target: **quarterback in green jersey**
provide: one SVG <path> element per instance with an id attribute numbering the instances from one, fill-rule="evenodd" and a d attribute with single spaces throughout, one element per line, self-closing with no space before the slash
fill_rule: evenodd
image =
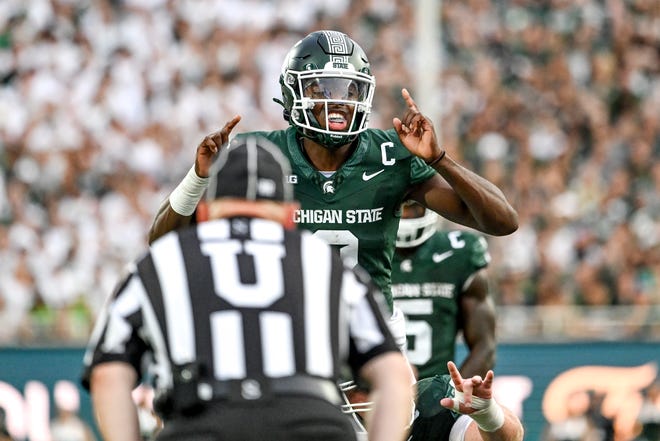
<path id="1" fill-rule="evenodd" d="M 403 214 L 398 231 L 392 273 L 392 292 L 395 304 L 405 314 L 408 339 L 407 357 L 418 371 L 418 379 L 446 372 L 446 363 L 455 358 L 456 337 L 461 331 L 469 352 L 460 370 L 465 375 L 483 375 L 493 367 L 496 347 L 495 336 L 495 310 L 485 270 L 490 261 L 490 256 L 485 238 L 472 232 L 463 230 L 437 231 L 438 220 L 436 214 L 413 202 L 403 204 Z"/>
<path id="2" fill-rule="evenodd" d="M 283 131 L 257 132 L 258 136 L 265 137 L 280 147 L 287 156 L 292 166 L 291 179 L 296 197 L 302 207 L 293 213 L 293 220 L 299 227 L 310 230 L 330 244 L 338 246 L 343 259 L 359 263 L 370 275 L 374 282 L 386 296 L 388 304 L 392 305 L 390 290 L 390 263 L 394 250 L 399 218 L 400 201 L 411 186 L 431 177 L 436 173 L 401 145 L 394 130 L 386 131 L 373 129 L 363 133 L 359 138 L 352 156 L 335 173 L 322 174 L 309 163 L 296 140 L 296 131 L 292 128 Z"/>
<path id="3" fill-rule="evenodd" d="M 341 32 L 324 30 L 310 33 L 293 46 L 286 56 L 279 79 L 282 95 L 283 116 L 290 126 L 286 130 L 256 133 L 275 143 L 290 158 L 292 170 L 289 180 L 294 185 L 295 197 L 302 205 L 292 216 L 293 222 L 314 232 L 339 248 L 343 256 L 364 267 L 385 295 L 391 308 L 390 282 L 391 264 L 401 204 L 404 200 L 412 199 L 453 221 L 493 235 L 508 235 L 518 228 L 517 213 L 495 185 L 453 161 L 439 144 L 431 121 L 422 114 L 406 88 L 401 93 L 408 109 L 402 118 L 393 118 L 393 127 L 388 130 L 367 128 L 375 89 L 375 80 L 367 56 L 358 44 Z M 189 224 L 207 184 L 210 167 L 221 147 L 228 144 L 231 132 L 242 118 L 237 114 L 220 130 L 206 136 L 198 146 L 194 166 L 161 206 L 149 232 L 149 243 L 171 230 Z"/>

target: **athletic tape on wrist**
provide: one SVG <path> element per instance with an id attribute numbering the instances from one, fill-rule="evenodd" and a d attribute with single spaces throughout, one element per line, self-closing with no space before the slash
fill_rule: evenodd
<path id="1" fill-rule="evenodd" d="M 488 432 L 493 432 L 504 426 L 505 418 L 503 410 L 499 404 L 494 399 L 490 399 L 489 405 L 484 409 L 477 411 L 470 415 L 475 421 L 481 430 Z"/>
<path id="2" fill-rule="evenodd" d="M 200 177 L 196 174 L 194 164 L 184 178 L 169 196 L 169 203 L 173 210 L 179 214 L 185 216 L 189 216 L 193 214 L 208 184 L 209 178 L 204 178 Z"/>
<path id="3" fill-rule="evenodd" d="M 477 424 L 481 430 L 488 432 L 493 432 L 502 427 L 505 421 L 505 418 L 503 410 L 499 404 L 493 399 L 485 399 L 473 396 L 471 405 L 470 407 L 477 410 L 469 415 Z M 465 404 L 464 397 L 464 393 L 457 390 L 456 389 L 454 399 L 454 410 L 459 413 L 459 404 L 461 403 Z"/>

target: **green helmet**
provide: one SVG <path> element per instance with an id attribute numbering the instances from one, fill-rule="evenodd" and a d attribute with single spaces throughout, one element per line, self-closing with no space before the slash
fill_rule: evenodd
<path id="1" fill-rule="evenodd" d="M 357 43 L 341 32 L 324 30 L 311 33 L 302 39 L 289 51 L 283 64 L 279 81 L 281 86 L 284 110 L 284 116 L 300 135 L 308 138 L 330 149 L 335 149 L 353 141 L 362 131 L 366 130 L 371 109 L 376 80 L 371 74 L 369 62 L 364 52 Z M 312 110 L 324 116 L 325 123 L 317 119 Z"/>
<path id="2" fill-rule="evenodd" d="M 454 386 L 449 375 L 445 374 L 422 379 L 417 382 L 417 388 L 416 409 L 421 417 L 428 418 L 436 415 L 441 412 L 448 411 L 440 405 L 440 400 L 446 397 L 453 398 L 455 394 Z"/>

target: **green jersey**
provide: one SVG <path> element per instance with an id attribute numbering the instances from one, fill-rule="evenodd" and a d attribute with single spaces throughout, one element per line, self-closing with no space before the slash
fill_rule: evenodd
<path id="1" fill-rule="evenodd" d="M 454 359 L 456 337 L 460 329 L 460 308 L 461 294 L 468 285 L 477 271 L 487 266 L 490 260 L 486 240 L 482 236 L 466 231 L 438 231 L 417 248 L 408 253 L 398 250 L 393 257 L 392 282 L 392 293 L 395 303 L 406 316 L 406 329 L 408 340 L 408 359 L 419 371 L 419 378 L 429 377 L 439 373 L 447 373 L 446 362 Z"/>
<path id="2" fill-rule="evenodd" d="M 291 163 L 292 172 L 288 179 L 294 186 L 295 197 L 302 205 L 293 218 L 300 228 L 310 230 L 327 242 L 340 248 L 341 256 L 349 261 L 356 262 L 368 272 L 374 282 L 384 294 L 391 309 L 392 301 L 390 288 L 391 276 L 391 264 L 400 215 L 400 205 L 411 187 L 432 177 L 436 172 L 402 145 L 394 129 L 387 130 L 369 129 L 359 135 L 357 147 L 349 159 L 334 173 L 322 173 L 312 166 L 303 152 L 295 130 L 291 127 L 286 130 L 243 134 L 238 136 L 256 135 L 264 137 L 280 147 Z"/>

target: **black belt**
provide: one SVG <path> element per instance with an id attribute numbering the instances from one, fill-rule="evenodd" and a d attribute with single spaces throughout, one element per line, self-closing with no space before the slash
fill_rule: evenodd
<path id="1" fill-rule="evenodd" d="M 342 404 L 337 384 L 330 380 L 301 375 L 277 378 L 266 378 L 208 382 L 200 381 L 197 389 L 199 398 L 203 401 L 226 400 L 252 401 L 262 399 L 271 395 L 295 395 L 319 398 L 336 405 Z"/>

